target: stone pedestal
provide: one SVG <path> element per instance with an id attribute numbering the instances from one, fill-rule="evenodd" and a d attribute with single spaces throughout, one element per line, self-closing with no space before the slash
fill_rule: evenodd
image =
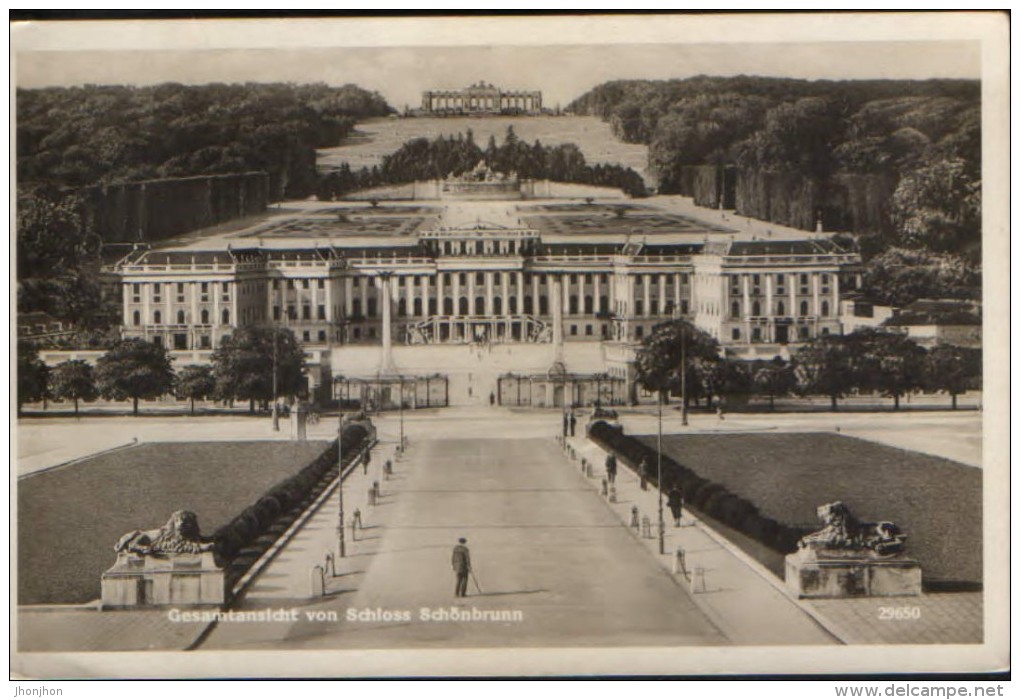
<path id="1" fill-rule="evenodd" d="M 224 571 L 215 564 L 213 553 L 184 554 L 139 555 L 128 552 L 120 552 L 115 564 L 102 575 L 102 607 L 135 607 L 165 605 L 189 606 L 194 605 L 222 605 L 226 599 L 226 588 Z"/>
<path id="2" fill-rule="evenodd" d="M 864 552 L 858 553 L 830 553 L 823 550 L 802 549 L 786 557 L 785 580 L 788 589 L 800 598 L 839 598 L 860 597 L 915 596 L 921 594 L 922 573 L 919 565 L 916 561 L 899 556 L 884 558 Z"/>
<path id="3" fill-rule="evenodd" d="M 307 439 L 307 418 L 309 410 L 308 405 L 302 402 L 296 402 L 291 408 L 290 412 L 291 424 L 291 439 L 303 441 Z"/>

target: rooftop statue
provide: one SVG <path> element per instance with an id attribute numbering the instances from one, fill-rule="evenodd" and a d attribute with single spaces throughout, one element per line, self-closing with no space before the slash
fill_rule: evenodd
<path id="1" fill-rule="evenodd" d="M 806 549 L 818 552 L 824 550 L 826 554 L 845 555 L 859 554 L 867 552 L 882 556 L 889 556 L 903 553 L 907 539 L 898 526 L 888 521 L 866 523 L 858 521 L 845 504 L 839 501 L 818 506 L 817 515 L 824 524 L 823 528 L 802 538 L 798 544 L 800 549 Z"/>

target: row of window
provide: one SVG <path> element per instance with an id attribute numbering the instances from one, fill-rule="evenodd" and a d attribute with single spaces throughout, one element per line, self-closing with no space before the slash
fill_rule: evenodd
<path id="1" fill-rule="evenodd" d="M 183 310 L 178 310 L 176 316 L 176 324 L 184 326 L 187 322 L 187 313 Z M 225 308 L 221 310 L 220 320 L 222 325 L 230 325 L 230 310 Z M 205 325 L 209 325 L 211 316 L 209 310 L 203 309 L 200 313 L 200 324 Z M 158 325 L 163 323 L 163 318 L 162 311 L 158 309 L 152 312 L 152 323 Z M 142 325 L 142 318 L 141 311 L 135 310 L 132 315 L 132 322 L 134 326 L 138 326 Z"/>
<path id="2" fill-rule="evenodd" d="M 775 284 L 775 294 L 782 295 L 786 293 L 786 274 L 778 273 L 773 276 Z M 762 295 L 762 274 L 752 274 L 751 279 L 751 288 L 749 294 L 754 295 Z M 806 272 L 798 275 L 789 275 L 793 277 L 799 277 L 799 294 L 804 295 L 809 294 L 809 276 Z M 741 284 L 741 276 L 731 275 L 730 291 L 732 295 L 738 295 L 742 293 Z M 821 289 L 821 294 L 828 294 L 830 290 L 831 279 L 829 273 L 822 273 L 820 277 Z"/>
<path id="3" fill-rule="evenodd" d="M 215 294 L 217 284 L 221 285 L 221 301 L 230 302 L 230 282 L 216 283 L 203 282 L 199 284 L 200 301 L 207 303 L 210 299 L 210 294 Z M 178 303 L 185 303 L 185 283 L 169 283 L 165 284 L 168 293 L 172 292 Z M 164 284 L 156 282 L 151 284 L 151 300 L 154 304 L 163 302 Z M 142 303 L 142 283 L 131 283 L 132 302 L 137 303 Z"/>
<path id="4" fill-rule="evenodd" d="M 806 340 L 810 339 L 810 328 L 807 326 L 799 326 L 797 329 L 797 336 L 798 340 Z M 753 327 L 751 330 L 751 342 L 760 342 L 763 340 L 762 327 Z M 731 340 L 738 341 L 742 339 L 742 333 L 740 328 L 731 328 Z M 826 326 L 821 329 L 821 335 L 829 335 L 829 330 Z M 787 338 L 777 338 L 775 342 L 786 342 Z"/>
<path id="5" fill-rule="evenodd" d="M 286 289 L 291 290 L 295 290 L 300 282 L 300 288 L 306 290 L 310 289 L 311 283 L 311 278 L 302 278 L 300 279 L 286 279 Z M 325 278 L 315 278 L 317 288 L 321 290 L 325 288 Z M 272 279 L 272 289 L 277 291 L 280 287 L 281 279 Z"/>
<path id="6" fill-rule="evenodd" d="M 731 302 L 730 317 L 736 319 L 741 318 L 741 303 L 738 301 Z M 799 303 L 799 316 L 803 317 L 810 315 L 810 306 L 808 301 L 804 300 Z M 775 302 L 775 316 L 786 316 L 786 305 L 783 300 Z M 758 300 L 751 303 L 751 311 L 750 316 L 755 317 L 761 316 L 762 306 Z M 820 315 L 824 317 L 829 317 L 831 308 L 828 300 L 822 300 L 820 307 Z"/>

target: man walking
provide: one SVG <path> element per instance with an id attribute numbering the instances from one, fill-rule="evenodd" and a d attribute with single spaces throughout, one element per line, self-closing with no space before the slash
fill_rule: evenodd
<path id="1" fill-rule="evenodd" d="M 575 436 L 575 431 L 577 419 L 575 413 L 571 410 L 569 417 L 569 423 L 570 435 L 571 437 Z"/>
<path id="2" fill-rule="evenodd" d="M 607 477 L 609 484 L 614 485 L 617 473 L 617 461 L 614 453 L 609 453 L 606 458 L 605 463 Z"/>
<path id="3" fill-rule="evenodd" d="M 564 412 L 562 417 L 563 421 L 563 436 L 564 438 L 568 437 L 569 433 L 569 420 L 568 416 L 566 412 Z"/>
<path id="4" fill-rule="evenodd" d="M 650 471 L 650 467 L 647 458 L 642 458 L 639 469 L 640 487 L 642 491 L 647 491 L 647 487 Z"/>
<path id="5" fill-rule="evenodd" d="M 674 519 L 676 528 L 681 526 L 681 522 L 683 499 L 683 492 L 677 484 L 674 484 L 669 493 L 667 499 L 667 504 Z"/>
<path id="6" fill-rule="evenodd" d="M 471 570 L 470 553 L 466 545 L 467 540 L 464 538 L 459 538 L 458 543 L 453 549 L 452 558 L 452 566 L 456 576 L 456 580 L 455 597 L 466 597 L 468 579 Z"/>

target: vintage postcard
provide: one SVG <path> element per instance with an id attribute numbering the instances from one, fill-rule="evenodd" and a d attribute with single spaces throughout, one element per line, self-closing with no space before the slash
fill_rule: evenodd
<path id="1" fill-rule="evenodd" d="M 12 670 L 20 677 L 309 677 L 992 672 L 1008 668 L 1008 16 L 978 12 L 95 21 L 13 23 L 12 359 Z"/>

